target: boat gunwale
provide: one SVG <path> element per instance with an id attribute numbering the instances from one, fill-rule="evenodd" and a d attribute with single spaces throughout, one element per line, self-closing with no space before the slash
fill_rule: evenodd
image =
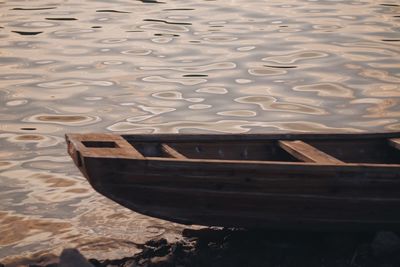
<path id="1" fill-rule="evenodd" d="M 172 141 L 187 142 L 206 141 L 215 142 L 215 137 L 222 138 L 224 142 L 229 141 L 235 142 L 246 141 L 253 141 L 284 140 L 294 140 L 298 139 L 303 140 L 330 140 L 328 139 L 335 140 L 335 139 L 342 140 L 363 139 L 386 138 L 393 138 L 400 137 L 400 131 L 392 131 L 390 132 L 360 132 L 356 133 L 350 132 L 339 133 L 335 132 L 313 133 L 305 132 L 295 133 L 297 132 L 283 133 L 241 133 L 237 134 L 227 133 L 202 133 L 198 134 L 192 133 L 185 134 L 177 133 L 162 133 L 140 134 L 132 134 L 120 132 L 121 133 L 101 133 L 101 135 L 110 137 L 115 136 L 119 136 L 129 142 L 153 142 L 160 141 L 156 139 L 163 138 L 163 142 L 174 142 Z M 71 140 L 76 139 L 76 137 L 82 136 L 99 135 L 99 133 L 90 132 L 88 133 L 66 133 L 65 136 L 67 140 Z"/>
<path id="2" fill-rule="evenodd" d="M 332 140 L 336 139 L 341 140 L 363 139 L 388 138 L 400 137 L 400 131 L 395 131 L 393 132 L 376 132 L 354 133 L 347 132 L 343 133 L 331 132 L 333 133 L 298 133 L 294 132 L 288 133 L 241 133 L 237 134 L 225 133 L 190 134 L 172 133 L 140 134 L 112 133 L 109 135 L 118 135 L 120 136 L 129 142 L 156 142 L 158 138 L 163 138 L 162 142 L 171 142 L 175 141 L 182 142 L 195 142 L 200 141 L 204 142 L 206 141 L 215 142 L 217 137 L 223 138 L 223 142 L 259 141 L 282 140 L 322 140 L 320 139 Z M 94 133 L 84 134 L 85 135 L 89 135 Z"/>

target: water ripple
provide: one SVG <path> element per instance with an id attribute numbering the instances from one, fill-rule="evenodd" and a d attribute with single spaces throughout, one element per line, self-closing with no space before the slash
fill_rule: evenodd
<path id="1" fill-rule="evenodd" d="M 23 119 L 23 121 L 30 122 L 52 123 L 56 124 L 67 125 L 76 126 L 80 126 L 95 123 L 101 120 L 100 118 L 96 116 L 90 117 L 92 116 L 74 115 L 64 115 L 44 114 L 39 114 Z"/>
<path id="2" fill-rule="evenodd" d="M 273 111 L 280 112 L 278 111 L 285 112 L 291 112 L 308 114 L 313 115 L 324 115 L 328 113 L 321 108 L 309 106 L 304 104 L 294 103 L 279 101 L 275 98 L 271 96 L 244 96 L 246 97 L 241 97 L 234 100 L 240 103 L 246 103 L 253 104 L 257 105 L 262 108 L 262 110 L 270 111 L 275 112 Z"/>
<path id="3" fill-rule="evenodd" d="M 354 97 L 354 93 L 352 89 L 344 87 L 344 86 L 336 84 L 325 83 L 321 83 L 319 84 L 314 84 L 299 86 L 294 87 L 293 90 L 297 91 L 308 92 L 315 92 L 320 96 L 335 97 L 348 98 L 352 98 Z"/>
<path id="4" fill-rule="evenodd" d="M 176 79 L 171 78 L 167 78 L 160 76 L 151 76 L 143 78 L 143 81 L 155 83 L 177 83 L 183 85 L 195 85 L 203 83 L 205 83 L 208 81 L 205 79 L 198 79 L 174 78 Z"/>
<path id="5" fill-rule="evenodd" d="M 151 237 L 176 238 L 182 226 L 132 213 L 95 193 L 73 165 L 66 152 L 64 134 L 70 132 L 193 133 L 347 132 L 400 131 L 400 85 L 399 7 L 396 1 L 371 0 L 357 1 L 243 1 L 184 1 L 138 0 L 48 1 L 3 1 L 1 5 L 0 40 L 0 192 L 2 207 L 0 214 L 0 260 L 49 252 L 58 253 L 65 244 L 80 247 L 87 257 L 114 258 L 131 255 L 139 250 L 132 243 L 143 243 Z"/>

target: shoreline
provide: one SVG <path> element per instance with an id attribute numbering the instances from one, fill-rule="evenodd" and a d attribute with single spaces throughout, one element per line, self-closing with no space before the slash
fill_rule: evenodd
<path id="1" fill-rule="evenodd" d="M 181 266 L 276 266 L 284 267 L 299 266 L 330 266 L 334 267 L 347 266 L 357 267 L 400 266 L 400 236 L 396 233 L 388 231 L 355 233 L 273 231 L 259 230 L 225 229 L 204 228 L 198 230 L 184 229 L 182 233 L 182 241 L 170 242 L 163 238 L 150 240 L 140 247 L 142 251 L 129 257 L 108 260 L 86 259 L 81 255 L 77 249 L 64 249 L 60 256 L 48 255 L 38 259 L 23 259 L 18 262 L 9 263 L 1 266 L 10 267 L 24 266 L 41 267 L 68 267 L 72 266 L 93 267 L 137 267 L 141 266 L 154 267 Z"/>

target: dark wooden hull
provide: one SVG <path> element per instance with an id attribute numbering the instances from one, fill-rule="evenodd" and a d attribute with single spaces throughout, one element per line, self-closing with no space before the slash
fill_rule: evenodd
<path id="1" fill-rule="evenodd" d="M 102 135 L 95 140 L 101 139 L 114 140 L 118 145 L 117 149 L 103 144 L 98 147 L 81 145 L 94 135 L 68 135 L 69 151 L 76 163 L 93 187 L 100 193 L 126 207 L 139 213 L 180 223 L 220 226 L 245 227 L 264 227 L 321 230 L 353 230 L 400 229 L 400 166 L 394 156 L 398 149 L 394 146 L 385 152 L 379 151 L 375 152 L 391 155 L 384 160 L 389 162 L 368 163 L 318 162 L 281 161 L 282 155 L 275 153 L 280 161 L 245 159 L 214 159 L 207 155 L 201 156 L 209 158 L 187 158 L 186 155 L 195 156 L 195 151 L 191 155 L 185 147 L 192 141 L 188 136 L 182 135 L 134 136 Z M 220 143 L 228 142 L 227 147 L 234 147 L 237 142 L 246 143 L 246 148 L 251 152 L 251 143 L 261 144 L 281 140 L 307 140 L 312 135 L 292 136 L 287 135 L 276 138 L 246 135 L 248 136 L 230 136 L 221 139 Z M 360 135 L 356 139 L 352 134 L 337 137 L 316 135 L 313 139 L 332 144 L 339 139 L 346 144 L 346 138 L 357 147 L 356 142 L 372 143 L 390 139 L 395 140 L 400 134 L 393 133 L 388 135 Z M 187 154 L 170 152 L 169 157 L 153 156 L 152 145 L 147 153 L 141 146 L 147 142 L 153 143 L 168 142 L 172 147 L 179 148 Z M 201 144 L 205 142 L 204 147 L 211 146 L 219 136 L 204 135 L 197 138 Z M 133 152 L 122 151 L 130 147 L 140 148 Z M 234 154 L 234 150 L 230 150 L 230 155 Z"/>

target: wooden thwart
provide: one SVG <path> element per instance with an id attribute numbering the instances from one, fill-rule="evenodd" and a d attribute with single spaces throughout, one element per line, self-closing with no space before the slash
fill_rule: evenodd
<path id="1" fill-rule="evenodd" d="M 389 144 L 393 147 L 399 150 L 400 150 L 400 138 L 391 138 L 393 139 L 389 139 Z"/>
<path id="2" fill-rule="evenodd" d="M 169 155 L 174 158 L 179 159 L 186 159 L 186 157 L 180 153 L 170 146 L 166 144 L 162 144 L 162 150 Z"/>
<path id="3" fill-rule="evenodd" d="M 287 141 L 279 140 L 279 146 L 287 152 L 296 158 L 301 161 L 308 162 L 332 164 L 343 164 L 343 162 L 331 156 L 304 142 L 299 140 L 291 141 Z"/>

